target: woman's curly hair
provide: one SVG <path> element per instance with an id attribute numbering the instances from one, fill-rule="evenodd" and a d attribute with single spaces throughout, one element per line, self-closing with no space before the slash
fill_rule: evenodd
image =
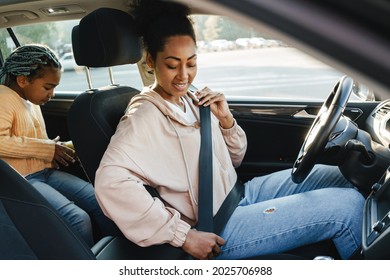
<path id="1" fill-rule="evenodd" d="M 191 37 L 196 44 L 196 38 L 193 23 L 190 18 L 190 7 L 174 2 L 169 2 L 157 0 L 138 0 L 132 7 L 131 13 L 135 19 L 138 33 L 142 36 L 145 50 L 150 53 L 153 59 L 156 59 L 157 52 L 162 51 L 166 42 L 167 38 L 174 36 L 187 35 Z"/>

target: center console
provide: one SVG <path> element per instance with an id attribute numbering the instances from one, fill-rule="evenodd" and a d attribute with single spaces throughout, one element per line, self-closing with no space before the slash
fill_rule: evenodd
<path id="1" fill-rule="evenodd" d="M 389 167 L 378 182 L 373 185 L 371 193 L 366 200 L 363 215 L 363 235 L 362 246 L 364 259 L 390 259 L 390 167 Z"/>

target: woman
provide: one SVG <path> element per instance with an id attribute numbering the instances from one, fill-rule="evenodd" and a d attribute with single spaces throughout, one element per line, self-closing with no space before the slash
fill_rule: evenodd
<path id="1" fill-rule="evenodd" d="M 61 76 L 61 65 L 53 51 L 46 46 L 35 44 L 20 47 L 13 51 L 5 61 L 0 71 L 0 92 L 0 158 L 8 163 L 27 179 L 72 226 L 91 247 L 94 243 L 94 238 L 90 216 L 95 220 L 102 234 L 112 234 L 116 231 L 116 227 L 102 212 L 96 200 L 92 185 L 75 176 L 58 170 L 61 164 L 67 167 L 69 163 L 74 163 L 76 159 L 74 150 L 67 147 L 65 143 L 59 141 L 59 137 L 52 140 L 48 138 L 40 106 L 50 101 L 54 94 L 54 88 L 59 84 Z"/>
<path id="2" fill-rule="evenodd" d="M 255 179 L 245 183 L 245 195 L 232 215 L 220 236 L 213 233 L 198 231 L 192 228 L 197 223 L 198 207 L 198 173 L 200 138 L 198 106 L 210 106 L 212 113 L 214 210 L 215 214 L 238 178 L 234 168 L 240 165 L 246 151 L 247 143 L 245 134 L 231 114 L 225 96 L 206 87 L 194 94 L 189 93 L 189 88 L 197 73 L 196 39 L 187 8 L 176 4 L 161 3 L 156 12 L 141 8 L 136 12 L 138 20 L 145 19 L 140 25 L 146 52 L 146 63 L 154 70 L 155 82 L 132 99 L 111 140 L 96 175 L 96 194 L 103 211 L 115 222 L 127 238 L 141 246 L 166 243 L 179 247 L 197 259 L 241 259 L 263 254 L 277 253 L 329 238 L 333 240 L 342 258 L 348 258 L 357 248 L 361 241 L 361 221 L 364 199 L 340 173 L 336 167 L 317 166 L 303 183 L 296 185 L 290 179 L 290 169 Z M 162 199 L 153 199 L 142 185 L 155 187 Z M 294 211 L 294 218 L 289 214 Z"/>

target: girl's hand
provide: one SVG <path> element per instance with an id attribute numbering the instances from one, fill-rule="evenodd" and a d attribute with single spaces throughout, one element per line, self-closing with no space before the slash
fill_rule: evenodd
<path id="1" fill-rule="evenodd" d="M 195 93 L 196 97 L 199 99 L 198 106 L 209 106 L 212 113 L 216 116 L 219 121 L 221 126 L 226 129 L 231 128 L 234 124 L 234 119 L 232 113 L 230 112 L 228 104 L 224 94 L 219 92 L 215 92 L 210 89 L 206 87 L 204 89 L 200 90 Z"/>
<path id="2" fill-rule="evenodd" d="M 74 150 L 68 147 L 67 147 L 65 142 L 61 142 L 59 141 L 59 137 L 55 137 L 57 138 L 53 139 L 55 142 L 55 150 L 54 157 L 52 162 L 55 168 L 59 170 L 60 164 L 67 167 L 70 163 L 74 163 L 76 160 L 76 154 Z"/>

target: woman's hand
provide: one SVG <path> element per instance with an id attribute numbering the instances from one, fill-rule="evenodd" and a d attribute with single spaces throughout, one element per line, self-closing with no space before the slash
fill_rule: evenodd
<path id="1" fill-rule="evenodd" d="M 215 92 L 210 89 L 206 87 L 205 88 L 195 93 L 199 101 L 198 106 L 209 106 L 212 113 L 217 117 L 219 121 L 221 126 L 226 129 L 231 128 L 234 124 L 234 119 L 232 113 L 230 112 L 228 104 L 224 94 L 219 92 Z"/>
<path id="2" fill-rule="evenodd" d="M 62 142 L 58 141 L 59 137 L 53 139 L 55 142 L 55 150 L 54 157 L 52 162 L 55 168 L 59 170 L 60 164 L 67 167 L 70 163 L 74 163 L 76 160 L 76 154 L 74 150 L 70 148 L 66 145 L 66 142 Z"/>
<path id="3" fill-rule="evenodd" d="M 192 256 L 197 259 L 212 259 L 220 254 L 221 250 L 220 247 L 225 243 L 224 239 L 217 235 L 213 233 L 198 231 L 192 228 L 188 233 L 185 241 L 182 247 L 183 250 Z"/>

